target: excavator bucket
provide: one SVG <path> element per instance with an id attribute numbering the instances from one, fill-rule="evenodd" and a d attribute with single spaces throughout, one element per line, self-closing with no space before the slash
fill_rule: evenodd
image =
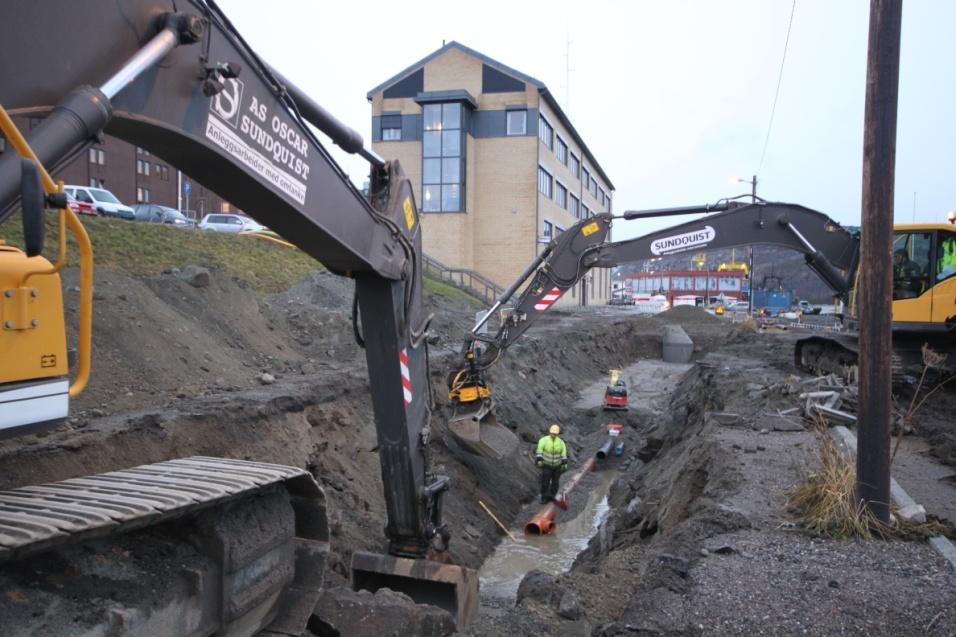
<path id="1" fill-rule="evenodd" d="M 476 570 L 452 564 L 446 564 L 424 559 L 413 559 L 366 552 L 354 552 L 351 563 L 352 585 L 353 590 L 367 590 L 373 593 L 381 588 L 386 588 L 409 595 L 416 603 L 434 605 L 449 611 L 455 619 L 459 631 L 464 630 L 476 614 L 479 601 L 479 579 Z"/>
<path id="2" fill-rule="evenodd" d="M 497 459 L 505 458 L 517 447 L 518 439 L 510 430 L 499 424 L 494 414 L 493 402 L 489 399 L 465 404 L 459 404 L 448 424 L 448 430 L 458 445 L 468 452 L 477 455 Z"/>

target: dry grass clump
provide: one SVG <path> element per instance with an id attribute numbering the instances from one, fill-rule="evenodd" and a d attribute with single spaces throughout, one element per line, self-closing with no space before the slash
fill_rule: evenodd
<path id="1" fill-rule="evenodd" d="M 942 535 L 952 538 L 956 536 L 953 528 L 936 520 L 921 523 L 909 522 L 895 515 L 892 526 L 885 525 L 857 500 L 855 492 L 856 472 L 855 464 L 843 454 L 823 423 L 817 423 L 813 430 L 817 438 L 820 455 L 820 468 L 809 475 L 804 483 L 793 488 L 786 493 L 789 506 L 800 515 L 802 529 L 814 535 L 839 539 L 860 538 L 868 540 L 887 539 L 924 540 L 932 536 Z"/>
<path id="2" fill-rule="evenodd" d="M 816 427 L 815 432 L 820 452 L 820 468 L 808 476 L 806 481 L 787 492 L 788 504 L 800 514 L 803 528 L 813 534 L 826 537 L 841 538 L 885 539 L 895 534 L 893 529 L 886 526 L 867 509 L 857 503 L 855 495 L 855 466 L 841 453 L 832 437 L 822 428 Z"/>

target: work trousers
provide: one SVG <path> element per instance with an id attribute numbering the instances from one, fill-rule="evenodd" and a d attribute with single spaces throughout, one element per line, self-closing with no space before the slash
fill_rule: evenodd
<path id="1" fill-rule="evenodd" d="M 540 469 L 541 473 L 541 497 L 544 499 L 552 499 L 556 496 L 558 492 L 560 476 L 562 472 L 560 466 L 552 467 L 545 466 Z"/>

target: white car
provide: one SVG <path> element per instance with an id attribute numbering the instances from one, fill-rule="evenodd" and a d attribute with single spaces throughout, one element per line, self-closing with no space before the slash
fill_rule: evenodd
<path id="1" fill-rule="evenodd" d="M 725 306 L 725 311 L 743 312 L 747 312 L 749 309 L 749 303 L 745 301 L 741 301 L 737 300 L 730 303 Z"/>
<path id="2" fill-rule="evenodd" d="M 249 218 L 238 214 L 220 213 L 206 214 L 197 226 L 201 229 L 220 232 L 233 233 L 238 233 L 245 230 L 259 230 L 263 228 L 260 224 Z"/>
<path id="3" fill-rule="evenodd" d="M 131 220 L 136 217 L 132 208 L 121 203 L 117 197 L 107 190 L 100 188 L 72 185 L 67 185 L 64 189 L 68 195 L 79 202 L 92 204 L 101 216 L 113 216 Z"/>

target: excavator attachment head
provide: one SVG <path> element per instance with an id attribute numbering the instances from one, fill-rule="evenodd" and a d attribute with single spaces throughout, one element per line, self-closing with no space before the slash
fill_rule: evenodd
<path id="1" fill-rule="evenodd" d="M 477 610 L 479 599 L 479 579 L 476 570 L 452 564 L 446 564 L 424 559 L 413 559 L 366 552 L 354 552 L 351 567 L 352 589 L 357 590 L 367 590 L 373 593 L 381 588 L 386 588 L 409 595 L 416 603 L 434 605 L 449 611 L 455 619 L 459 631 L 463 630 L 473 618 Z"/>
<path id="2" fill-rule="evenodd" d="M 458 445 L 469 453 L 489 458 L 500 459 L 509 455 L 517 447 L 518 439 L 510 430 L 499 424 L 494 414 L 492 399 L 457 404 L 454 413 L 448 424 L 448 431 Z"/>

